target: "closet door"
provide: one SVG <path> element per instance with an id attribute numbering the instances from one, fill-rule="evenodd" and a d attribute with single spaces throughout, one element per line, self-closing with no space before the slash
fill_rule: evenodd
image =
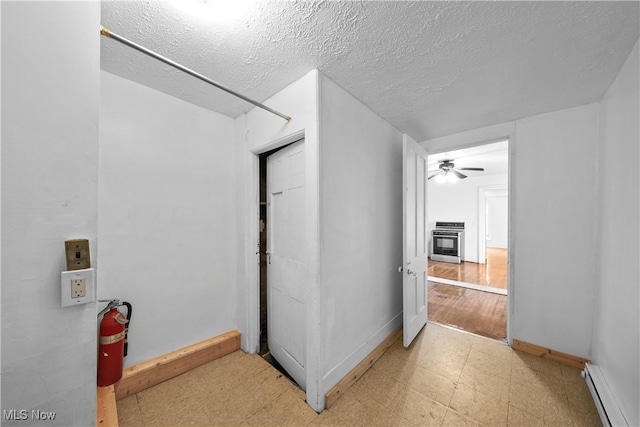
<path id="1" fill-rule="evenodd" d="M 294 379 L 302 389 L 306 389 L 306 351 L 305 282 L 307 263 L 305 257 L 308 252 L 305 236 L 305 171 L 304 140 L 300 140 L 269 156 L 267 160 L 267 201 L 268 205 L 267 218 L 268 229 L 267 256 L 267 266 L 268 342 L 270 353 Z"/>

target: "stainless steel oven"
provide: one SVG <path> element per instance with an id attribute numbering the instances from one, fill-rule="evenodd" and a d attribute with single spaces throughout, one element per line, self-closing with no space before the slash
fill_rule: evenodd
<path id="1" fill-rule="evenodd" d="M 436 222 L 436 226 L 431 233 L 431 260 L 455 263 L 461 263 L 464 259 L 464 222 Z"/>

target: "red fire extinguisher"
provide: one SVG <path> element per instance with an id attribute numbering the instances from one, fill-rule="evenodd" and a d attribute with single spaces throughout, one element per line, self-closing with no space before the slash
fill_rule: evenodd
<path id="1" fill-rule="evenodd" d="M 97 386 L 107 386 L 115 383 L 122 377 L 123 369 L 123 359 L 126 355 L 127 349 L 126 341 L 128 329 L 127 325 L 131 317 L 131 304 L 117 300 L 110 300 L 108 305 L 99 315 L 104 314 L 100 325 L 98 353 L 98 363 Z M 124 304 L 128 308 L 126 317 L 116 308 Z"/>

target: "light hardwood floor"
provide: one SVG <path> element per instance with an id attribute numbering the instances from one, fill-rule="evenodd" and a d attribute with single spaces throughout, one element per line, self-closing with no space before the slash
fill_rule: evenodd
<path id="1" fill-rule="evenodd" d="M 507 299 L 506 295 L 502 295 L 433 282 L 429 281 L 428 286 L 428 320 L 498 340 L 506 340 L 506 319 Z M 429 260 L 428 267 L 428 275 L 434 277 L 503 289 L 507 289 L 507 249 L 487 248 L 487 264 L 482 264 L 467 262 L 456 264 Z"/>
<path id="2" fill-rule="evenodd" d="M 463 262 L 459 264 L 450 263 L 439 261 L 429 260 L 428 267 L 428 275 L 434 277 L 481 285 L 503 289 L 507 289 L 507 249 L 493 248 L 487 248 L 487 263 L 483 264 L 468 262 Z"/>

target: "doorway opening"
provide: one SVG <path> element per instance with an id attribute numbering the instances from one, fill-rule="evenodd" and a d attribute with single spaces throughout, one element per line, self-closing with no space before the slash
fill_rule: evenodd
<path id="1" fill-rule="evenodd" d="M 270 226 L 270 208 L 272 197 L 270 197 L 270 168 L 272 156 L 302 141 L 296 141 L 273 149 L 258 155 L 259 165 L 259 216 L 258 220 L 259 286 L 259 322 L 260 326 L 259 349 L 259 355 L 268 362 L 295 385 L 302 389 L 291 373 L 282 365 L 272 353 L 269 336 L 271 326 L 270 321 L 278 323 L 272 319 L 281 316 L 270 313 L 270 309 L 273 289 L 269 285 L 271 260 L 270 244 L 269 240 L 273 231 L 274 227 Z"/>
<path id="2" fill-rule="evenodd" d="M 428 317 L 430 321 L 443 324 L 501 341 L 507 341 L 508 269 L 508 231 L 509 140 L 505 139 L 497 142 L 479 144 L 471 147 L 429 156 L 430 171 L 435 169 L 434 179 L 429 179 L 428 204 L 428 217 L 430 245 L 430 255 L 428 271 Z M 443 261 L 437 256 L 432 259 L 434 243 L 442 242 L 442 236 L 446 231 L 431 232 L 436 228 L 436 222 L 441 228 L 443 223 L 465 224 L 460 239 L 462 246 L 459 259 Z M 442 163 L 447 170 L 453 164 L 459 173 L 442 180 Z"/>

